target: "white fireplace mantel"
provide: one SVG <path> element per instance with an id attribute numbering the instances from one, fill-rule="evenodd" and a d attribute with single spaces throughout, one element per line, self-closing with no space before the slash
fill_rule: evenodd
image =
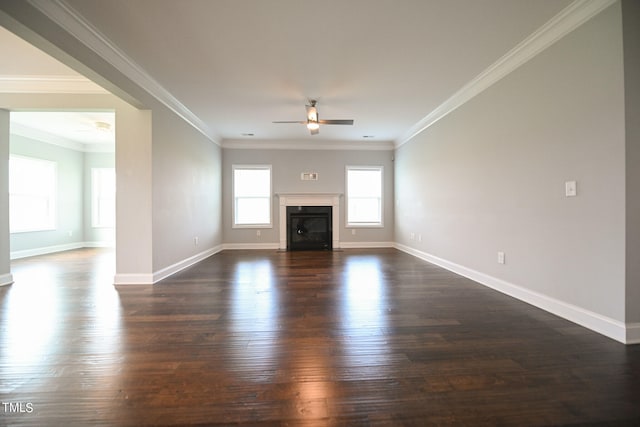
<path id="1" fill-rule="evenodd" d="M 340 218 L 339 211 L 341 193 L 278 193 L 279 201 L 279 250 L 287 250 L 287 217 L 286 210 L 287 206 L 332 206 L 332 245 L 333 249 L 340 249 L 339 232 L 340 227 L 339 218 Z"/>

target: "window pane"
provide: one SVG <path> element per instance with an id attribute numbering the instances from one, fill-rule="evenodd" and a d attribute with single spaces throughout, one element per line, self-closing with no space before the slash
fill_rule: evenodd
<path id="1" fill-rule="evenodd" d="M 56 172 L 56 163 L 45 160 L 15 156 L 10 156 L 9 163 L 10 220 L 10 232 L 19 232 L 55 229 Z"/>
<path id="2" fill-rule="evenodd" d="M 380 205 L 380 199 L 376 198 L 356 198 L 358 199 L 351 198 L 349 204 L 349 210 L 348 214 L 350 223 L 380 223 L 381 221 L 380 212 L 381 214 Z"/>
<path id="3" fill-rule="evenodd" d="M 263 167 L 259 166 L 249 167 L 234 166 L 233 173 L 234 199 L 234 225 L 271 225 L 271 169 L 267 166 Z"/>
<path id="4" fill-rule="evenodd" d="M 270 215 L 269 198 L 236 198 L 236 224 L 270 224 Z"/>
<path id="5" fill-rule="evenodd" d="M 100 227 L 111 228 L 115 227 L 115 168 L 92 168 L 92 227 Z"/>
<path id="6" fill-rule="evenodd" d="M 349 170 L 348 182 L 349 184 L 348 192 L 350 196 L 359 197 L 381 197 L 381 170 Z"/>
<path id="7" fill-rule="evenodd" d="M 371 168 L 347 168 L 347 223 L 353 225 L 380 225 L 382 222 L 382 168 L 373 167 Z"/>
<path id="8" fill-rule="evenodd" d="M 270 189 L 270 171 L 267 169 L 236 169 L 234 177 L 235 193 L 235 197 L 264 197 L 269 195 Z"/>
<path id="9" fill-rule="evenodd" d="M 49 229 L 53 227 L 52 219 L 49 214 L 49 202 L 47 197 L 26 195 L 12 195 L 10 202 L 10 213 L 11 231 L 32 231 L 45 229 Z"/>
<path id="10" fill-rule="evenodd" d="M 97 199 L 97 220 L 94 226 L 97 227 L 106 227 L 111 228 L 115 227 L 115 200 L 112 198 Z"/>

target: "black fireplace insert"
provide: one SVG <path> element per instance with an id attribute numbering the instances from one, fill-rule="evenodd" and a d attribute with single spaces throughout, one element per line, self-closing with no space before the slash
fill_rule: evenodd
<path id="1" fill-rule="evenodd" d="M 332 250 L 332 206 L 287 206 L 287 246 L 288 250 Z"/>

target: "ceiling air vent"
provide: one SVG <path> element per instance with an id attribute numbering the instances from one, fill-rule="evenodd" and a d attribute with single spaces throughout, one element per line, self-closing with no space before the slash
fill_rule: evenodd
<path id="1" fill-rule="evenodd" d="M 306 181 L 317 181 L 318 179 L 318 173 L 312 172 L 307 172 L 305 173 L 301 173 L 301 180 Z"/>

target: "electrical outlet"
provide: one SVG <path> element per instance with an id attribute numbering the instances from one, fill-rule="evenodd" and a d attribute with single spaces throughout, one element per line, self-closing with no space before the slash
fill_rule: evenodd
<path id="1" fill-rule="evenodd" d="M 503 252 L 498 252 L 497 255 L 497 260 L 499 264 L 505 264 L 505 253 Z"/>
<path id="2" fill-rule="evenodd" d="M 410 240 L 415 240 L 415 233 L 410 233 Z"/>
<path id="3" fill-rule="evenodd" d="M 259 237 L 261 236 L 261 230 L 256 230 L 256 236 Z"/>
<path id="4" fill-rule="evenodd" d="M 196 235 L 196 237 L 194 237 L 194 244 L 196 247 L 199 243 L 199 239 Z"/>
<path id="5" fill-rule="evenodd" d="M 565 196 L 568 197 L 572 197 L 577 196 L 577 185 L 576 181 L 569 181 L 565 182 Z"/>
<path id="6" fill-rule="evenodd" d="M 420 242 L 422 242 L 422 238 L 421 234 L 418 234 L 418 242 L 422 243 Z"/>

